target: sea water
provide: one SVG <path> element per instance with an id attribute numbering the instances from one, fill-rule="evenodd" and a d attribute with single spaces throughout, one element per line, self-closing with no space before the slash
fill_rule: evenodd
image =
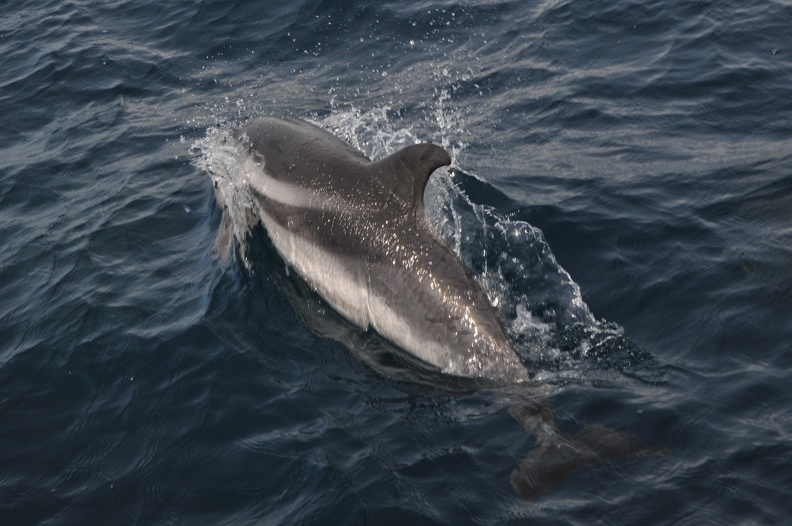
<path id="1" fill-rule="evenodd" d="M 792 514 L 792 387 L 792 286 L 792 49 L 788 35 L 792 8 L 787 2 L 618 2 L 602 5 L 578 0 L 507 2 L 48 2 L 36 0 L 6 5 L 0 18 L 0 315 L 0 523 L 9 524 L 784 524 Z M 453 167 L 434 176 L 425 199 L 433 221 L 495 302 L 536 384 L 567 434 L 594 423 L 637 435 L 672 455 L 615 461 L 579 473 L 532 503 L 516 498 L 508 482 L 511 471 L 538 444 L 507 412 L 520 390 L 477 386 L 442 378 L 402 362 L 385 341 L 348 327 L 277 259 L 260 228 L 218 244 L 224 225 L 211 174 L 203 164 L 214 134 L 224 134 L 251 117 L 283 113 L 316 122 L 375 159 L 415 141 L 435 142 L 453 154 Z"/>

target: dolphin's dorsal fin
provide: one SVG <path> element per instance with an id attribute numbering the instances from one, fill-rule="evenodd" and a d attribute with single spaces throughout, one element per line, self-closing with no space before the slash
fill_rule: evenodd
<path id="1" fill-rule="evenodd" d="M 424 143 L 406 147 L 377 162 L 371 164 L 376 176 L 381 179 L 386 175 L 392 180 L 391 195 L 399 200 L 401 205 L 414 212 L 423 211 L 423 196 L 426 185 L 432 173 L 437 169 L 451 164 L 451 159 L 448 153 L 442 148 L 433 144 Z"/>

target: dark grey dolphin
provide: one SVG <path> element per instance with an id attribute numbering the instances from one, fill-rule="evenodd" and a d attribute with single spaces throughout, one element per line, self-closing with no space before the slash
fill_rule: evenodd
<path id="1" fill-rule="evenodd" d="M 374 163 L 345 142 L 311 124 L 294 118 L 268 117 L 254 120 L 236 130 L 237 155 L 249 184 L 257 213 L 278 253 L 326 301 L 347 320 L 364 329 L 371 328 L 404 351 L 447 374 L 513 383 L 527 381 L 527 374 L 485 293 L 428 222 L 423 205 L 424 190 L 431 173 L 452 161 L 442 148 L 429 144 L 412 145 Z M 509 410 L 539 441 L 539 447 L 512 472 L 511 483 L 516 493 L 525 500 L 534 498 L 573 475 L 579 469 L 624 456 L 645 456 L 659 452 L 634 436 L 597 425 L 587 426 L 571 437 L 563 434 L 556 428 L 552 410 L 539 398 L 530 394 Z"/>
<path id="2" fill-rule="evenodd" d="M 336 310 L 357 326 L 375 331 L 405 351 L 448 374 L 513 382 L 527 379 L 527 374 L 485 293 L 428 222 L 423 205 L 424 190 L 431 173 L 452 161 L 446 151 L 432 144 L 418 144 L 403 149 L 374 163 L 342 140 L 313 125 L 297 119 L 270 117 L 254 120 L 237 130 L 237 138 L 243 144 L 242 160 L 261 219 L 278 253 Z"/>

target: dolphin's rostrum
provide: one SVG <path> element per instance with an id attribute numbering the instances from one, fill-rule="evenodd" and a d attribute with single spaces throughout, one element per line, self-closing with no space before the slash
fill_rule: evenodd
<path id="1" fill-rule="evenodd" d="M 414 144 L 374 163 L 343 140 L 309 123 L 290 117 L 265 117 L 252 120 L 234 131 L 235 154 L 247 179 L 255 210 L 278 253 L 320 296 L 348 321 L 364 329 L 371 329 L 422 362 L 450 375 L 493 380 L 499 383 L 526 382 L 527 373 L 486 294 L 429 223 L 423 205 L 424 189 L 433 171 L 452 163 L 446 151 L 432 144 Z M 586 426 L 570 438 L 556 428 L 552 408 L 533 397 L 526 397 L 532 401 L 511 407 L 510 414 L 538 439 L 539 445 L 512 473 L 511 484 L 518 496 L 531 500 L 572 475 L 579 469 L 624 456 L 644 456 L 659 453 L 636 437 L 597 425 Z"/>

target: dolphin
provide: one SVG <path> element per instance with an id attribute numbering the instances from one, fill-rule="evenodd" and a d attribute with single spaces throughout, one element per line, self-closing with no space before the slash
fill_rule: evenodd
<path id="1" fill-rule="evenodd" d="M 531 386 L 526 370 L 485 292 L 430 224 L 423 206 L 424 189 L 433 172 L 452 163 L 447 151 L 433 144 L 413 144 L 374 163 L 346 142 L 312 124 L 292 117 L 261 117 L 238 127 L 232 134 L 233 150 L 248 182 L 253 203 L 253 220 L 260 221 L 279 256 L 328 304 L 351 324 L 376 333 L 426 366 L 456 377 L 491 380 L 499 384 Z M 511 474 L 511 484 L 517 496 L 530 501 L 570 477 L 580 469 L 625 456 L 638 457 L 669 453 L 648 445 L 636 436 L 593 424 L 568 437 L 557 428 L 553 411 L 545 401 L 530 393 L 508 409 L 511 415 L 536 437 L 539 445 Z"/>
<path id="2" fill-rule="evenodd" d="M 305 121 L 283 117 L 266 117 L 253 120 L 236 131 L 256 208 L 278 254 L 331 306 L 354 325 L 372 330 L 413 356 L 447 374 L 509 382 L 528 380 L 527 372 L 510 341 L 489 299 L 455 254 L 437 234 L 426 216 L 423 201 L 424 189 L 433 171 L 452 163 L 447 151 L 433 144 L 412 145 L 374 163 L 341 139 Z"/>

